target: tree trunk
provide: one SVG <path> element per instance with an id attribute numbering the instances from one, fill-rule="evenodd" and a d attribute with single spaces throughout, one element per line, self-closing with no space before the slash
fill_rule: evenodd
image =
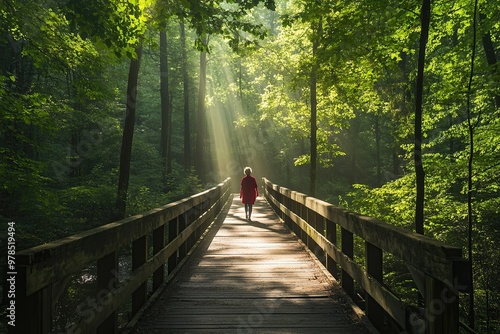
<path id="1" fill-rule="evenodd" d="M 496 55 L 493 43 L 490 32 L 488 31 L 483 34 L 482 38 L 482 42 L 486 57 L 487 62 L 490 67 L 493 76 L 498 84 L 499 82 L 499 78 L 500 72 L 496 66 L 497 62 Z M 496 108 L 500 108 L 500 95 L 495 95 L 494 99 Z M 487 18 L 484 14 L 480 14 L 481 21 Z"/>
<path id="2" fill-rule="evenodd" d="M 415 222 L 415 228 L 417 233 L 424 234 L 424 180 L 425 176 L 422 161 L 422 120 L 423 98 L 423 87 L 425 60 L 426 46 L 428 39 L 431 9 L 431 0 L 423 0 L 421 11 L 421 27 L 420 44 L 418 60 L 418 68 L 416 92 L 415 129 L 415 137 L 414 156 L 416 175 L 416 199 Z"/>
<path id="3" fill-rule="evenodd" d="M 207 57 L 207 53 L 203 51 L 200 54 L 200 63 L 199 86 L 197 121 L 196 150 L 195 165 L 198 175 L 202 181 L 206 181 L 208 165 L 207 160 L 207 127 L 205 107 L 206 87 L 206 77 Z M 206 44 L 208 43 L 206 38 L 205 40 Z"/>
<path id="4" fill-rule="evenodd" d="M 381 118 L 377 115 L 375 115 L 375 130 L 376 150 L 376 155 L 377 175 L 377 182 L 376 186 L 380 188 L 382 180 L 381 175 L 381 147 L 380 149 L 381 143 L 380 124 L 379 118 Z"/>
<path id="5" fill-rule="evenodd" d="M 185 27 L 184 22 L 180 22 L 180 38 L 182 57 L 182 66 L 183 86 L 184 108 L 183 106 L 184 124 L 184 169 L 188 172 L 191 168 L 191 137 L 189 107 L 189 81 L 188 74 L 187 53 L 186 44 Z"/>
<path id="6" fill-rule="evenodd" d="M 137 86 L 142 48 L 142 43 L 136 48 L 137 59 L 132 59 L 130 65 L 129 70 L 127 90 L 127 98 L 125 122 L 124 126 L 120 159 L 119 175 L 118 192 L 117 196 L 115 216 L 113 220 L 117 220 L 125 218 L 126 205 L 127 199 L 129 181 L 131 157 L 133 137 L 135 122 L 137 88 Z"/>
<path id="7" fill-rule="evenodd" d="M 72 131 L 70 140 L 69 157 L 69 178 L 73 178 L 77 177 L 81 175 L 80 167 L 80 163 L 79 159 L 81 158 L 79 155 L 78 150 L 80 139 L 80 130 L 78 125 L 72 125 Z M 72 102 L 73 110 L 76 111 L 72 114 L 77 116 L 79 110 L 80 112 L 81 106 L 78 100 L 76 89 L 74 83 L 76 75 L 74 71 L 68 68 L 67 70 L 66 77 L 68 100 Z M 80 122 L 74 122 L 78 124 Z"/>
<path id="8" fill-rule="evenodd" d="M 170 144 L 171 120 L 171 115 L 168 85 L 168 67 L 167 44 L 166 30 L 160 30 L 160 84 L 161 106 L 161 139 L 160 146 L 163 165 L 162 177 L 163 181 L 164 191 L 168 191 L 166 184 L 167 184 L 166 176 L 171 172 L 171 163 L 169 158 Z"/>
<path id="9" fill-rule="evenodd" d="M 317 58 L 317 53 L 322 26 L 320 18 L 320 22 L 317 27 L 313 27 L 315 32 L 313 36 L 313 48 L 312 52 L 313 62 L 311 71 L 310 86 L 311 119 L 310 156 L 311 161 L 310 178 L 310 193 L 312 197 L 316 196 L 317 180 L 317 159 L 318 161 L 317 152 L 317 74 L 319 65 Z"/>
<path id="10" fill-rule="evenodd" d="M 475 0 L 474 13 L 472 27 L 473 25 L 473 39 L 471 57 L 470 75 L 467 90 L 467 115 L 469 138 L 468 176 L 467 192 L 468 214 L 468 258 L 470 263 L 469 274 L 473 282 L 473 250 L 472 252 L 473 242 L 472 238 L 473 230 L 473 209 L 472 207 L 473 175 L 474 145 L 474 126 L 472 122 L 471 106 L 472 90 L 472 84 L 474 75 L 474 71 L 477 37 L 477 16 L 478 0 Z M 474 329 L 475 325 L 474 289 L 472 288 L 469 295 L 469 327 Z"/>

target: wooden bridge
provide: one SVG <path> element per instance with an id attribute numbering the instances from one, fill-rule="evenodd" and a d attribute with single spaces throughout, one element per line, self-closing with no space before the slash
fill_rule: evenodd
<path id="1" fill-rule="evenodd" d="M 371 333 L 459 333 L 459 295 L 471 288 L 467 275 L 469 263 L 462 258 L 461 249 L 447 245 L 430 238 L 397 228 L 371 218 L 358 215 L 263 180 L 264 199 L 259 199 L 251 222 L 245 221 L 243 208 L 230 192 L 232 182 L 228 179 L 216 187 L 163 207 L 54 242 L 17 253 L 16 312 L 16 327 L 8 327 L 11 333 L 191 333 Z M 414 279 L 422 297 L 415 293 L 415 303 L 402 302 L 384 283 L 383 261 L 386 256 L 397 257 Z M 69 289 L 75 295 L 71 284 L 77 276 L 81 283 L 83 269 L 92 289 L 74 305 L 59 305 Z M 363 311 L 353 304 L 352 299 L 360 305 Z"/>

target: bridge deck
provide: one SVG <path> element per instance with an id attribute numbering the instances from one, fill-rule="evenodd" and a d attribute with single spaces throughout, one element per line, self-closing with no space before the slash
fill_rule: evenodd
<path id="1" fill-rule="evenodd" d="M 321 268 L 297 239 L 279 220 L 264 199 L 258 199 L 250 222 L 244 220 L 244 209 L 239 199 L 235 198 L 223 223 L 216 223 L 192 256 L 153 306 L 140 321 L 135 333 L 325 333 L 370 333 L 355 314 L 340 288 L 327 277 Z"/>

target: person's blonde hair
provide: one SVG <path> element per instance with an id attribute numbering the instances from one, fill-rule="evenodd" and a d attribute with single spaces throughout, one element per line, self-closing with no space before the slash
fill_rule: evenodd
<path id="1" fill-rule="evenodd" d="M 252 173 L 252 169 L 249 167 L 245 167 L 244 170 L 244 174 L 249 175 Z"/>

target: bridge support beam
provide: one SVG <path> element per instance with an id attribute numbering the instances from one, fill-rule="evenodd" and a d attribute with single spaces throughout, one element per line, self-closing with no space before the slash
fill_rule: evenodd
<path id="1" fill-rule="evenodd" d="M 168 222 L 168 241 L 169 243 L 173 241 L 177 236 L 179 232 L 179 226 L 178 219 L 176 218 Z M 177 249 L 168 259 L 168 274 L 172 273 L 175 268 L 177 265 L 178 250 Z"/>
<path id="2" fill-rule="evenodd" d="M 117 278 L 118 266 L 118 258 L 116 252 L 113 252 L 101 258 L 97 262 L 97 296 L 101 296 L 101 292 L 109 292 L 110 283 L 115 282 Z M 101 323 L 97 329 L 97 334 L 110 334 L 117 333 L 117 312 L 115 311 Z"/>
<path id="3" fill-rule="evenodd" d="M 25 296 L 21 293 L 16 292 L 16 296 L 14 308 L 17 312 L 13 322 L 16 326 L 8 326 L 8 333 L 28 334 L 33 333 L 47 334 L 51 332 L 52 322 L 52 286 L 50 285 L 28 296 Z M 17 278 L 16 287 L 19 286 L 18 290 L 23 290 L 26 285 L 27 268 L 23 266 L 19 266 L 17 270 Z M 10 319 L 7 313 L 7 320 Z"/>
<path id="4" fill-rule="evenodd" d="M 134 241 L 132 247 L 132 271 L 138 268 L 142 265 L 147 261 L 147 236 L 142 236 L 142 237 Z M 135 315 L 145 303 L 147 299 L 147 285 L 145 281 L 141 286 L 138 287 L 136 291 L 133 292 L 132 297 L 132 315 Z"/>
<path id="5" fill-rule="evenodd" d="M 354 242 L 353 233 L 341 227 L 341 242 L 342 252 L 352 260 L 354 253 Z M 352 297 L 354 297 L 354 279 L 350 276 L 348 272 L 342 269 L 341 282 L 342 288 Z"/>
<path id="6" fill-rule="evenodd" d="M 327 220 L 325 225 L 326 235 L 327 240 L 331 242 L 333 245 L 337 246 L 337 226 L 334 222 Z M 339 269 L 337 264 L 334 259 L 327 254 L 326 257 L 326 267 L 327 269 L 332 275 L 335 279 L 340 280 Z"/>
<path id="7" fill-rule="evenodd" d="M 366 262 L 367 273 L 376 280 L 381 283 L 383 282 L 383 250 L 368 242 L 365 242 Z M 370 321 L 381 333 L 385 331 L 385 317 L 386 313 L 384 309 L 378 304 L 376 300 L 367 293 L 365 295 L 365 311 Z"/>
<path id="8" fill-rule="evenodd" d="M 459 301 L 458 292 L 454 290 L 443 282 L 430 276 L 426 275 L 425 284 L 425 300 L 426 334 L 454 334 L 459 332 Z"/>
<path id="9" fill-rule="evenodd" d="M 153 230 L 153 254 L 157 254 L 160 250 L 164 248 L 165 244 L 165 224 Z M 156 291 L 160 287 L 164 280 L 164 276 L 165 266 L 163 263 L 153 274 L 153 291 Z"/>

